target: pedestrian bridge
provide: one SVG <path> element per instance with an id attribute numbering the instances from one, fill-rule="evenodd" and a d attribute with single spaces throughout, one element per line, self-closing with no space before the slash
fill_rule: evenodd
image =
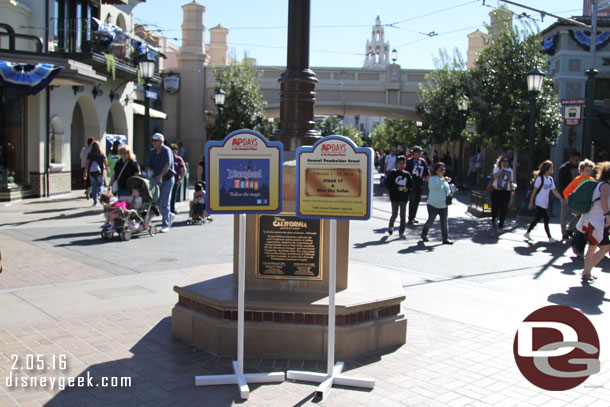
<path id="1" fill-rule="evenodd" d="M 425 82 L 425 78 L 430 70 L 401 70 L 399 64 L 391 64 L 385 69 L 353 68 L 311 68 L 315 73 L 319 81 L 315 89 L 316 94 L 315 115 L 346 115 L 379 116 L 416 121 L 420 119 L 416 111 L 416 105 L 418 101 L 419 83 Z M 279 117 L 279 94 L 280 86 L 278 80 L 285 67 L 259 67 L 263 72 L 260 81 L 260 87 L 267 102 L 266 111 L 268 117 Z"/>
<path id="2" fill-rule="evenodd" d="M 403 69 L 397 64 L 390 64 L 386 69 L 327 67 L 311 68 L 315 73 L 319 81 L 315 89 L 316 94 L 315 115 L 346 115 L 377 116 L 410 120 L 415 121 L 422 121 L 416 111 L 416 107 L 418 100 L 419 84 L 424 82 L 429 70 Z M 267 66 L 258 66 L 259 85 L 267 104 L 265 109 L 267 118 L 279 118 L 280 106 L 280 85 L 278 80 L 285 67 Z M 207 92 L 210 96 L 214 93 L 214 78 L 212 74 L 206 78 Z"/>

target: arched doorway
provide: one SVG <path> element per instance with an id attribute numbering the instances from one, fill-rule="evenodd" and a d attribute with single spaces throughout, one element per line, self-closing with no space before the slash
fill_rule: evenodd
<path id="1" fill-rule="evenodd" d="M 108 115 L 106 125 L 106 133 L 128 135 L 128 127 L 126 115 L 122 105 L 119 101 L 115 101 L 111 106 Z"/>
<path id="2" fill-rule="evenodd" d="M 82 166 L 80 154 L 82 149 L 86 144 L 86 140 L 91 137 L 100 142 L 100 132 L 99 121 L 96 107 L 92 99 L 87 95 L 82 95 L 78 100 L 73 111 L 70 131 L 71 133 L 71 151 L 70 155 L 72 164 L 71 168 L 72 174 L 72 189 L 79 189 L 84 188 L 82 177 Z"/>

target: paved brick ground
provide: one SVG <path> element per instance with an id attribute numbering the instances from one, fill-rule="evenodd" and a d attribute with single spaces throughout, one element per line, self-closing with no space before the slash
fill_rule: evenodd
<path id="1" fill-rule="evenodd" d="M 48 284 L 54 284 L 109 277 L 111 274 L 73 260 L 64 256 L 60 256 L 27 243 L 12 238 L 0 232 L 0 247 L 2 251 L 3 272 L 0 279 L 0 290 L 12 288 L 24 287 Z"/>
<path id="2" fill-rule="evenodd" d="M 171 337 L 170 305 L 166 304 L 147 308 L 135 301 L 123 311 L 103 311 L 81 318 L 68 318 L 45 324 L 26 322 L 19 327 L 0 331 L 0 407 L 59 406 L 180 406 L 191 405 L 221 407 L 239 404 L 250 406 L 305 406 L 318 404 L 313 398 L 314 384 L 287 381 L 280 384 L 250 385 L 251 395 L 247 402 L 240 400 L 235 385 L 196 387 L 193 380 L 196 375 L 231 373 L 231 358 L 214 355 Z M 547 392 L 534 387 L 521 376 L 512 357 L 513 335 L 478 326 L 468 317 L 458 321 L 435 314 L 403 308 L 408 318 L 407 345 L 346 361 L 347 374 L 375 378 L 377 386 L 371 391 L 336 388 L 320 404 L 326 406 L 551 406 L 610 406 L 610 358 L 602 342 L 602 372 L 589 378 L 585 384 L 567 392 Z M 15 289 L 66 282 L 80 286 L 84 280 L 102 281 L 109 274 L 52 251 L 17 240 L 0 231 L 0 242 L 5 270 L 0 279 L 0 288 L 8 296 Z M 89 211 L 84 200 L 62 199 L 46 201 L 28 201 L 0 209 L 0 225 L 52 225 L 99 222 L 99 213 Z M 91 375 L 97 385 L 103 377 L 130 377 L 132 386 L 126 388 L 73 388 L 62 390 L 39 386 L 24 388 L 6 382 L 11 373 L 18 376 L 63 377 Z M 264 372 L 292 369 L 324 371 L 327 364 L 323 361 L 246 358 L 246 372 Z M 67 357 L 67 369 L 26 370 L 28 355 L 42 355 L 47 362 L 62 355 Z M 601 284 L 597 284 L 596 311 L 593 315 L 603 314 L 606 295 Z M 517 278 L 490 283 L 487 288 L 523 284 L 523 280 Z M 11 370 L 16 356 L 18 371 Z M 530 282 L 529 290 L 541 287 Z M 456 289 L 457 285 L 450 285 L 447 290 Z M 502 319 L 504 315 L 498 314 L 493 318 Z M 527 289 L 514 291 L 525 294 Z M 582 301 L 580 295 L 572 301 Z M 142 274 L 139 278 L 153 278 Z M 419 295 L 430 295 L 431 290 Z"/>
<path id="3" fill-rule="evenodd" d="M 0 377 L 5 378 L 10 374 L 13 355 L 19 355 L 20 361 L 28 354 L 57 355 L 66 354 L 68 363 L 67 370 L 31 371 L 35 375 L 52 377 L 92 375 L 95 384 L 100 384 L 101 377 L 131 377 L 131 386 L 127 388 L 77 388 L 60 391 L 47 388 L 25 388 L 7 387 L 4 378 L 0 392 L 0 407 L 17 406 L 182 406 L 186 405 L 225 406 L 242 403 L 234 385 L 196 387 L 193 380 L 195 375 L 231 373 L 231 358 L 216 356 L 171 337 L 171 321 L 166 306 L 152 309 L 114 314 L 16 329 L 0 333 Z M 321 404 L 331 406 L 598 406 L 610 406 L 610 373 L 592 376 L 586 385 L 561 393 L 545 392 L 528 383 L 518 371 L 510 353 L 513 338 L 509 335 L 471 326 L 423 313 L 406 310 L 409 321 L 407 345 L 346 361 L 347 374 L 375 378 L 377 386 L 371 391 L 335 388 Z M 279 384 L 252 385 L 248 406 L 300 406 L 318 404 L 313 398 L 314 384 L 287 382 Z M 247 358 L 245 372 L 265 372 L 291 369 L 324 371 L 326 363 L 317 361 Z M 16 371 L 20 376 L 30 371 Z M 607 356 L 601 364 L 610 362 Z"/>

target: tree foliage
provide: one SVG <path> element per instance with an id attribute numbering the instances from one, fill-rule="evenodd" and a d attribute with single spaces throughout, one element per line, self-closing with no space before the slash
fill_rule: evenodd
<path id="1" fill-rule="evenodd" d="M 472 81 L 469 91 L 472 95 L 470 114 L 475 119 L 477 130 L 484 143 L 499 148 L 527 147 L 529 135 L 530 111 L 530 97 L 527 87 L 527 73 L 535 68 L 544 71 L 548 70 L 547 60 L 540 48 L 540 37 L 524 26 L 524 29 L 504 30 L 493 36 L 490 45 L 481 52 L 472 73 Z M 536 118 L 535 142 L 538 148 L 548 147 L 556 142 L 560 129 L 561 119 L 556 96 L 553 91 L 553 79 L 546 77 L 543 86 L 536 99 L 538 111 Z"/>
<path id="2" fill-rule="evenodd" d="M 350 126 L 342 126 L 339 120 L 336 116 L 330 115 L 332 116 L 327 116 L 324 120 L 320 122 L 316 122 L 316 129 L 320 132 L 322 137 L 330 135 L 341 135 L 346 137 L 353 141 L 356 145 L 360 147 L 364 145 L 364 140 L 361 135 L 359 131 L 355 128 Z"/>
<path id="3" fill-rule="evenodd" d="M 399 119 L 386 119 L 385 123 L 377 125 L 370 135 L 371 143 L 371 147 L 377 150 L 393 150 L 404 151 L 406 147 L 422 144 L 422 136 L 415 122 Z"/>
<path id="4" fill-rule="evenodd" d="M 548 68 L 546 58 L 541 52 L 540 37 L 528 26 L 510 28 L 510 22 L 506 28 L 491 36 L 489 44 L 479 55 L 474 69 L 468 71 L 457 49 L 451 59 L 443 49 L 435 63 L 437 69 L 429 74 L 425 84 L 420 84 L 420 99 L 416 108 L 425 118 L 424 131 L 431 143 L 456 140 L 462 136 L 469 141 L 497 148 L 518 148 L 527 146 L 529 134 L 530 106 L 530 97 L 527 87 L 527 75 L 534 67 L 544 71 Z M 561 120 L 556 96 L 553 91 L 553 79 L 546 77 L 542 90 L 537 97 L 537 108 L 535 142 L 538 149 L 554 145 L 560 130 Z M 477 126 L 475 135 L 463 130 L 464 123 L 457 104 L 462 95 L 468 96 L 470 103 L 468 110 L 469 122 Z"/>
<path id="5" fill-rule="evenodd" d="M 424 131 L 430 144 L 435 144 L 458 139 L 464 126 L 462 114 L 458 111 L 458 103 L 462 97 L 468 94 L 468 84 L 470 80 L 470 75 L 459 52 L 456 48 L 451 59 L 445 50 L 441 49 L 439 53 L 439 58 L 435 60 L 436 69 L 426 76 L 427 82 L 420 85 L 420 96 L 417 109 L 424 118 L 425 124 Z"/>
<path id="6" fill-rule="evenodd" d="M 264 108 L 266 104 L 257 79 L 257 71 L 256 67 L 246 62 L 244 57 L 241 62 L 232 64 L 221 70 L 215 70 L 217 88 L 221 88 L 226 94 L 225 102 L 222 113 L 221 134 L 222 139 L 232 131 L 242 129 L 249 129 L 261 132 L 265 136 L 269 135 L 273 128 L 265 118 Z M 208 139 L 217 139 L 217 130 L 208 133 Z"/>

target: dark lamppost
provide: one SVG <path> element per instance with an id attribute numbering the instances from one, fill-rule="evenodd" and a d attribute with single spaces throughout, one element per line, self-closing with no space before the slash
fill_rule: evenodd
<path id="1" fill-rule="evenodd" d="M 586 87 L 585 119 L 584 128 L 584 133 L 582 149 L 582 153 L 584 158 L 594 159 L 591 155 L 592 137 L 593 130 L 594 110 L 595 88 L 595 78 L 599 71 L 594 68 L 584 71 L 587 76 Z"/>
<path id="2" fill-rule="evenodd" d="M 219 88 L 215 91 L 214 98 L 215 104 L 217 108 L 218 112 L 218 140 L 222 140 L 223 139 L 222 134 L 222 112 L 225 101 L 226 93 L 220 88 Z"/>
<path id="3" fill-rule="evenodd" d="M 394 48 L 391 52 L 392 65 L 393 64 L 395 64 L 397 59 L 397 50 L 395 49 Z"/>
<path id="4" fill-rule="evenodd" d="M 529 178 L 533 172 L 534 168 L 534 146 L 535 126 L 537 111 L 537 107 L 536 103 L 538 94 L 541 90 L 545 74 L 536 68 L 534 68 L 527 74 L 527 84 L 530 95 L 530 122 L 529 131 L 528 154 L 528 170 L 527 177 Z"/>
<path id="5" fill-rule="evenodd" d="M 463 185 L 466 185 L 466 181 L 463 175 L 463 160 L 464 138 L 462 135 L 462 133 L 466 126 L 466 121 L 468 112 L 469 104 L 469 99 L 463 94 L 458 102 L 458 110 L 460 121 L 460 126 L 458 135 L 459 143 L 459 160 L 458 165 L 457 172 Z"/>
<path id="6" fill-rule="evenodd" d="M 150 101 L 148 93 L 150 86 L 150 80 L 153 78 L 155 69 L 155 60 L 150 58 L 147 54 L 144 54 L 138 63 L 140 75 L 144 80 L 144 93 L 145 113 L 144 144 L 144 154 L 147 156 L 151 147 L 150 142 L 151 135 L 150 132 Z"/>

